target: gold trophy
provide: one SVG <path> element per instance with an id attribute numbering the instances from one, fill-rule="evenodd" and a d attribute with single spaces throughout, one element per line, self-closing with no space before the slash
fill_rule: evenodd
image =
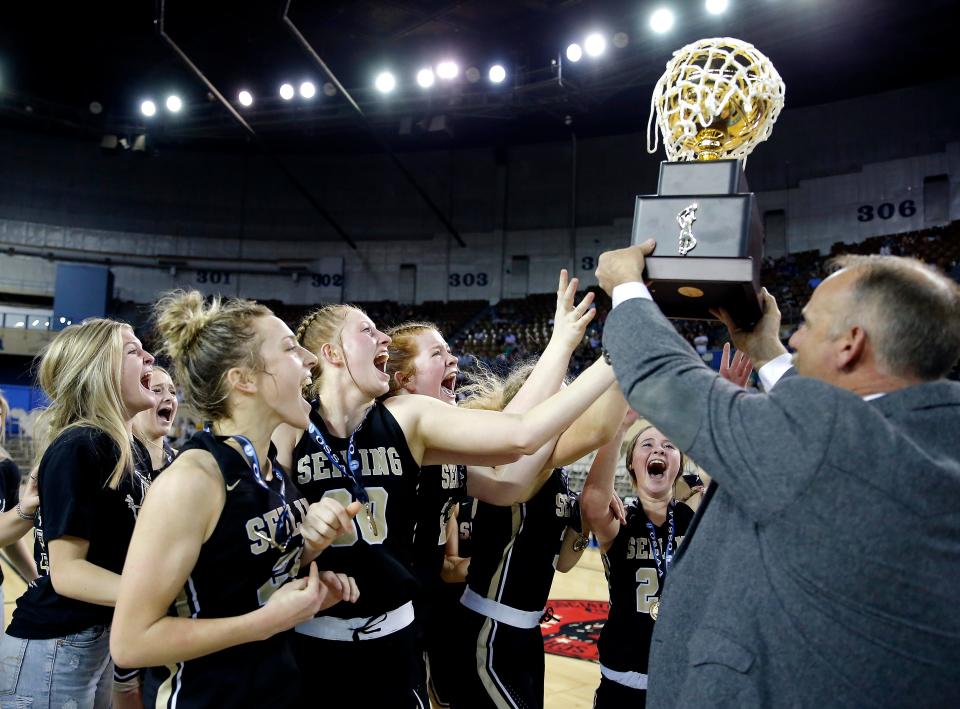
<path id="1" fill-rule="evenodd" d="M 648 126 L 648 153 L 657 151 L 657 134 L 661 135 L 668 160 L 661 163 L 658 195 L 637 196 L 632 241 L 637 244 L 651 237 L 658 239 L 657 253 L 647 259 L 647 275 L 652 295 L 668 318 L 712 319 L 709 309 L 725 307 L 740 327 L 751 329 L 760 317 L 759 276 L 763 247 L 763 232 L 755 197 L 748 189 L 743 170 L 748 154 L 769 136 L 784 103 L 785 86 L 770 60 L 750 44 L 732 38 L 701 39 L 676 51 L 654 89 Z M 677 234 L 675 242 L 666 235 Z"/>

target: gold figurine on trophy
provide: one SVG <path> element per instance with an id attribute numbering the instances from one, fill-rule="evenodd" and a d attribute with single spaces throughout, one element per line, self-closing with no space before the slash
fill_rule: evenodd
<path id="1" fill-rule="evenodd" d="M 785 86 L 771 61 L 752 45 L 733 38 L 711 38 L 692 43 L 675 52 L 654 89 L 647 129 L 648 153 L 656 152 L 658 135 L 662 135 L 667 161 L 662 162 L 657 195 L 637 196 L 633 230 L 633 244 L 655 236 L 662 246 L 646 261 L 652 296 L 670 318 L 712 319 L 711 309 L 725 308 L 741 328 L 750 329 L 762 315 L 759 304 L 759 272 L 763 249 L 763 233 L 755 196 L 749 192 L 743 170 L 747 156 L 772 133 L 772 127 L 784 105 Z M 666 237 L 680 229 L 672 252 Z"/>

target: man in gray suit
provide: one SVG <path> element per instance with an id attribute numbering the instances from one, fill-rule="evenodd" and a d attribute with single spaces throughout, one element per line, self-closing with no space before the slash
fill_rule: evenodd
<path id="1" fill-rule="evenodd" d="M 604 345 L 628 402 L 715 478 L 667 577 L 651 651 L 648 698 L 650 707 L 958 707 L 960 696 L 960 384 L 943 379 L 960 357 L 960 288 L 921 263 L 895 257 L 853 257 L 817 288 L 803 312 L 805 321 L 791 340 L 794 367 L 778 338 L 779 316 L 774 299 L 765 293 L 765 316 L 752 333 L 733 330 L 734 343 L 750 355 L 767 387 L 767 394 L 747 393 L 708 369 L 659 311 L 640 280 L 645 258 L 655 248 L 653 242 L 601 255 L 596 277 L 615 301 L 604 330 Z"/>

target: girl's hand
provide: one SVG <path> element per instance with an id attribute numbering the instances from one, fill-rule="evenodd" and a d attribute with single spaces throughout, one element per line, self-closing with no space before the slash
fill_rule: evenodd
<path id="1" fill-rule="evenodd" d="M 309 506 L 308 511 L 301 524 L 300 530 L 306 545 L 315 553 L 319 553 L 329 546 L 335 539 L 353 527 L 353 519 L 361 508 L 361 502 L 355 501 L 345 508 L 341 503 L 329 497 L 324 497 L 320 501 Z"/>
<path id="2" fill-rule="evenodd" d="M 38 475 L 39 468 L 35 467 L 30 470 L 27 480 L 24 485 L 23 491 L 20 497 L 20 509 L 22 513 L 29 516 L 34 514 L 39 506 Z"/>
<path id="3" fill-rule="evenodd" d="M 314 561 L 310 566 L 309 577 L 291 580 L 278 589 L 269 599 L 261 610 L 269 615 L 267 631 L 268 636 L 290 629 L 313 618 L 316 614 L 342 600 L 354 603 L 360 595 L 355 582 L 351 577 L 329 571 L 319 572 Z"/>
<path id="4" fill-rule="evenodd" d="M 620 434 L 622 435 L 626 433 L 630 426 L 640 418 L 639 414 L 631 408 L 628 408 L 623 420 L 620 425 Z"/>
<path id="5" fill-rule="evenodd" d="M 609 507 L 613 517 L 619 521 L 622 526 L 627 524 L 625 513 L 626 511 L 623 501 L 618 494 L 614 492 L 610 501 Z"/>
<path id="6" fill-rule="evenodd" d="M 749 379 L 752 368 L 752 363 L 750 359 L 743 350 L 738 350 L 731 361 L 730 356 L 731 345 L 728 341 L 723 347 L 719 370 L 720 375 L 737 386 L 744 387 Z"/>
<path id="7" fill-rule="evenodd" d="M 591 306 L 594 299 L 594 294 L 589 292 L 575 308 L 573 304 L 579 282 L 577 278 L 569 279 L 567 269 L 561 269 L 557 294 L 557 302 L 552 339 L 562 343 L 572 352 L 582 342 L 587 326 L 595 316 L 596 311 Z"/>

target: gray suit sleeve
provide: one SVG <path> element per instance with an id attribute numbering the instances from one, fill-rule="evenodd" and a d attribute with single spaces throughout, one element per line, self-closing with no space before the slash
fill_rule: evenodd
<path id="1" fill-rule="evenodd" d="M 758 522 L 777 513 L 797 497 L 820 467 L 831 442 L 837 408 L 836 389 L 807 377 L 785 377 L 769 394 L 749 393 L 722 378 L 705 364 L 650 300 L 632 299 L 618 305 L 607 318 L 603 338 L 621 388 L 632 407 L 649 420 L 729 492 L 745 512 Z"/>

